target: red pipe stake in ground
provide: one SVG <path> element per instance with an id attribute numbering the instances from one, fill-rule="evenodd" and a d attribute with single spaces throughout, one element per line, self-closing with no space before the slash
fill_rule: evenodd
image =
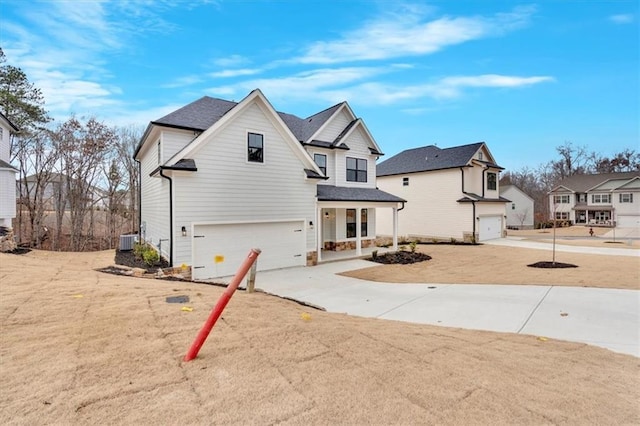
<path id="1" fill-rule="evenodd" d="M 248 256 L 240 266 L 232 280 L 227 287 L 224 293 L 223 293 L 214 307 L 207 320 L 201 329 L 184 358 L 183 361 L 187 362 L 192 360 L 196 357 L 198 353 L 216 322 L 242 280 L 261 252 L 259 249 L 251 249 Z"/>

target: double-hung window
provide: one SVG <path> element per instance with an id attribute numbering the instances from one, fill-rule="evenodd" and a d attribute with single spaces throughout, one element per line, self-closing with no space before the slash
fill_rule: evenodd
<path id="1" fill-rule="evenodd" d="M 403 177 L 402 180 L 403 178 L 402 182 L 403 186 L 409 186 L 409 177 Z"/>
<path id="2" fill-rule="evenodd" d="M 264 135 L 260 134 L 248 132 L 248 155 L 247 159 L 249 162 L 253 162 L 264 163 Z"/>
<path id="3" fill-rule="evenodd" d="M 490 190 L 496 190 L 497 188 L 497 174 L 495 173 L 491 172 L 487 173 L 487 189 Z"/>
<path id="4" fill-rule="evenodd" d="M 554 198 L 554 204 L 567 204 L 571 201 L 568 200 L 570 199 L 569 195 L 555 195 Z"/>
<path id="5" fill-rule="evenodd" d="M 346 180 L 350 182 L 367 182 L 367 159 L 362 159 L 350 157 L 346 157 L 346 171 L 347 173 Z"/>
<path id="6" fill-rule="evenodd" d="M 592 194 L 592 203 L 595 204 L 607 204 L 611 203 L 611 194 Z"/>
<path id="7" fill-rule="evenodd" d="M 633 203 L 633 193 L 620 193 L 619 196 L 619 202 L 622 203 Z"/>
<path id="8" fill-rule="evenodd" d="M 314 154 L 314 161 L 319 168 L 323 174 L 325 176 L 326 176 L 326 172 L 327 156 L 323 154 Z"/>
<path id="9" fill-rule="evenodd" d="M 346 238 L 355 238 L 356 236 L 357 225 L 356 220 L 356 209 L 346 209 Z M 368 209 L 361 209 L 361 237 L 366 237 L 368 233 Z"/>

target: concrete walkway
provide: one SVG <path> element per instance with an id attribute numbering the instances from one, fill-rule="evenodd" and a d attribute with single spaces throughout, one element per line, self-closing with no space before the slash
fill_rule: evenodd
<path id="1" fill-rule="evenodd" d="M 504 285 L 407 284 L 376 283 L 335 275 L 340 272 L 378 265 L 364 260 L 351 260 L 323 264 L 313 267 L 301 267 L 261 272 L 257 274 L 256 287 L 269 293 L 322 307 L 328 311 L 358 316 L 462 328 L 526 334 L 585 343 L 640 357 L 640 292 L 635 290 L 542 286 Z"/>
<path id="2" fill-rule="evenodd" d="M 572 246 L 568 245 L 556 244 L 556 251 L 565 252 L 602 255 L 621 256 L 627 256 L 640 257 L 640 249 L 625 248 L 605 247 Z M 538 242 L 520 237 L 506 237 L 506 238 L 484 241 L 482 244 L 518 247 L 532 249 L 549 250 L 553 250 L 553 244 L 548 242 Z"/>

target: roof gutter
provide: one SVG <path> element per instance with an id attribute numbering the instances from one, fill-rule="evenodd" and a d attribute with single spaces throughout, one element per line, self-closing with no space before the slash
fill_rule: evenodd
<path id="1" fill-rule="evenodd" d="M 169 266 L 173 266 L 173 198 L 172 183 L 172 179 L 168 176 L 163 173 L 164 169 L 161 167 L 159 171 L 160 176 L 168 180 L 169 182 L 169 219 L 170 225 L 169 223 L 170 230 L 169 237 L 169 255 L 170 257 L 169 262 Z"/>

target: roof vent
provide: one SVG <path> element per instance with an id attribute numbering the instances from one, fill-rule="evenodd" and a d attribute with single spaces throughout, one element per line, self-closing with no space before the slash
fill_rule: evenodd
<path id="1" fill-rule="evenodd" d="M 425 161 L 428 161 L 428 156 L 426 156 L 425 159 Z"/>

